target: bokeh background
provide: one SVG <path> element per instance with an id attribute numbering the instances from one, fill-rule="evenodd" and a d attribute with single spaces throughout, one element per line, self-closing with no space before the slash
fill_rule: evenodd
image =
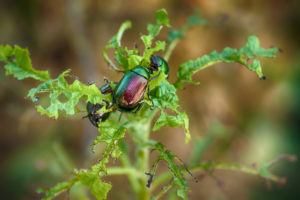
<path id="1" fill-rule="evenodd" d="M 247 165 L 256 165 L 273 159 L 283 153 L 299 155 L 300 141 L 300 2 L 296 0 L 163 0 L 130 0 L 126 1 L 116 0 L 55 0 L 49 1 L 27 0 L 0 0 L 0 44 L 17 44 L 23 47 L 28 47 L 32 56 L 33 64 L 36 68 L 50 70 L 53 77 L 69 67 L 80 80 L 87 82 L 93 81 L 100 85 L 105 77 L 117 81 L 121 75 L 109 69 L 101 56 L 101 51 L 122 22 L 128 19 L 133 21 L 133 27 L 124 37 L 124 43 L 132 48 L 137 44 L 141 46 L 139 39 L 140 33 L 145 33 L 146 24 L 154 20 L 154 11 L 160 8 L 167 8 L 173 27 L 180 26 L 195 9 L 200 9 L 202 14 L 208 21 L 207 25 L 192 29 L 178 46 L 170 60 L 171 72 L 170 80 L 174 80 L 179 64 L 188 59 L 195 58 L 212 50 L 221 50 L 224 46 L 239 47 L 243 45 L 248 35 L 255 34 L 260 38 L 263 47 L 278 46 L 282 51 L 276 59 L 263 60 L 264 70 L 267 80 L 262 81 L 246 69 L 235 64 L 220 64 L 200 72 L 194 78 L 202 82 L 199 86 L 189 85 L 179 93 L 183 109 L 189 114 L 193 141 L 190 145 L 183 144 L 183 130 L 167 128 L 152 135 L 187 162 L 191 158 L 193 142 L 202 145 L 196 159 L 243 163 Z M 41 199 L 36 189 L 40 187 L 46 188 L 70 175 L 71 169 L 89 166 L 97 155 L 92 154 L 90 145 L 96 133 L 91 124 L 81 118 L 85 113 L 79 113 L 72 117 L 64 117 L 56 121 L 37 114 L 32 103 L 24 98 L 30 88 L 37 84 L 32 81 L 18 81 L 6 76 L 1 68 L 0 80 L 0 199 Z M 215 172 L 213 176 L 204 176 L 198 184 L 190 180 L 190 199 L 223 200 L 231 199 L 248 200 L 252 199 L 293 200 L 300 199 L 300 183 L 299 162 L 294 163 L 282 162 L 271 168 L 275 173 L 287 178 L 287 183 L 283 185 L 270 184 L 259 178 L 235 172 Z M 108 199 L 134 199 L 125 177 L 116 177 L 109 179 L 114 185 Z M 79 198 L 74 190 L 69 196 L 63 195 L 60 199 Z"/>

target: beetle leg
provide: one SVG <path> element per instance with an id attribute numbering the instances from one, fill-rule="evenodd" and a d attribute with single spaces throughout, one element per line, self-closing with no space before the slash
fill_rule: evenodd
<path id="1" fill-rule="evenodd" d="M 107 82 L 99 88 L 101 93 L 104 94 L 112 94 L 113 93 L 112 88 L 109 83 L 110 82 Z"/>
<path id="2" fill-rule="evenodd" d="M 137 107 L 136 107 L 134 111 L 132 111 L 132 113 L 136 113 L 142 108 L 142 104 L 144 103 L 140 102 L 142 103 L 139 103 Z"/>

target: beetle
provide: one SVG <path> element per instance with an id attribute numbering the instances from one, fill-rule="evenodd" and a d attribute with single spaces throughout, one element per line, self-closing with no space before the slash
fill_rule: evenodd
<path id="1" fill-rule="evenodd" d="M 149 82 L 157 77 L 152 77 L 153 73 L 159 70 L 168 76 L 169 71 L 169 67 L 167 62 L 161 57 L 156 55 L 152 55 L 150 59 L 150 66 L 146 67 L 139 65 L 128 71 L 126 71 L 121 79 L 114 88 L 111 87 L 111 83 L 107 80 L 105 80 L 105 84 L 99 88 L 102 94 L 112 94 L 112 103 L 105 102 L 106 105 L 100 104 L 93 104 L 88 101 L 87 108 L 87 112 L 89 113 L 87 116 L 92 124 L 98 128 L 98 123 L 105 121 L 108 118 L 109 114 L 100 114 L 96 112 L 104 106 L 107 108 L 112 108 L 112 110 L 118 110 L 122 112 L 134 112 L 138 111 L 142 104 L 146 91 L 147 91 L 149 95 Z"/>

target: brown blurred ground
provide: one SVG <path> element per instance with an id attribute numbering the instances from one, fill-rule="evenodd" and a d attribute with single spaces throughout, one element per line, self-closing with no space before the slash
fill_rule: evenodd
<path id="1" fill-rule="evenodd" d="M 295 0 L 259 0 L 231 1 L 219 0 L 149 1 L 134 0 L 126 1 L 113 0 L 109 1 L 79 0 L 54 1 L 22 0 L 0 1 L 0 44 L 17 44 L 24 47 L 28 47 L 31 53 L 34 66 L 43 69 L 49 69 L 53 76 L 68 68 L 72 68 L 72 73 L 84 81 L 95 81 L 99 86 L 103 81 L 103 76 L 117 81 L 120 75 L 115 73 L 106 66 L 101 55 L 101 50 L 123 21 L 128 19 L 133 21 L 133 27 L 125 36 L 123 43 L 131 47 L 140 42 L 138 38 L 141 32 L 145 33 L 146 23 L 153 21 L 153 12 L 162 7 L 167 9 L 172 23 L 175 27 L 183 23 L 185 18 L 199 8 L 203 16 L 209 20 L 209 25 L 191 30 L 175 51 L 170 60 L 171 72 L 171 80 L 175 80 L 176 70 L 181 62 L 215 50 L 221 50 L 224 46 L 239 47 L 244 43 L 248 35 L 255 34 L 261 39 L 262 47 L 278 46 L 283 50 L 275 60 L 264 60 L 264 72 L 267 77 L 267 81 L 261 81 L 252 73 L 237 65 L 221 64 L 197 74 L 194 78 L 201 81 L 200 86 L 188 86 L 179 94 L 184 108 L 190 116 L 191 130 L 194 138 L 203 138 L 208 141 L 206 151 L 201 155 L 203 159 L 254 164 L 273 159 L 277 155 L 281 153 L 299 154 L 300 87 L 300 2 Z M 37 114 L 31 102 L 24 98 L 29 88 L 33 87 L 36 83 L 29 81 L 20 82 L 5 76 L 2 70 L 0 74 L 0 117 L 1 121 L 0 154 L 1 173 L 0 194 L 1 199 L 38 199 L 35 189 L 39 187 L 47 187 L 67 176 L 61 165 L 68 169 L 74 167 L 86 167 L 95 157 L 91 155 L 89 145 L 96 133 L 89 123 L 81 119 L 84 113 L 57 121 L 50 120 Z M 273 169 L 280 174 L 286 175 L 289 181 L 284 187 L 274 185 L 270 190 L 262 180 L 238 173 L 222 172 L 215 173 L 215 179 L 207 176 L 199 183 L 190 182 L 191 188 L 190 199 L 296 199 L 300 196 L 297 169 L 299 164 L 282 164 Z M 154 133 L 153 137 L 161 141 L 182 158 L 187 158 L 191 152 L 191 145 L 182 144 L 183 134 L 181 129 L 164 129 L 158 133 Z M 115 184 L 111 193 L 109 199 L 130 199 L 130 188 L 123 189 L 127 179 L 114 177 L 111 181 Z M 212 129 L 216 125 L 221 126 L 223 131 L 219 132 Z"/>

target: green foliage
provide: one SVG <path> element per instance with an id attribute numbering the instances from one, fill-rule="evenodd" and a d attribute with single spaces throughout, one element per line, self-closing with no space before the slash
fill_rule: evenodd
<path id="1" fill-rule="evenodd" d="M 149 35 L 143 35 L 141 36 L 141 40 L 142 40 L 144 44 L 146 49 L 145 48 L 145 52 L 147 48 L 151 48 L 153 40 L 160 32 L 163 26 L 170 26 L 169 21 L 166 10 L 165 9 L 161 9 L 156 12 L 156 23 L 154 24 L 148 24 L 147 28 L 148 34 Z"/>
<path id="2" fill-rule="evenodd" d="M 175 185 L 178 187 L 177 192 L 178 197 L 182 198 L 183 199 L 187 199 L 187 193 L 188 189 L 186 180 L 185 180 L 183 172 L 182 167 L 176 164 L 176 156 L 164 147 L 161 143 L 157 143 L 155 146 L 155 148 L 159 153 L 160 157 L 158 157 L 162 160 L 166 161 L 169 169 L 172 175 L 173 180 Z"/>
<path id="3" fill-rule="evenodd" d="M 102 134 L 96 137 L 96 138 L 94 141 L 94 145 L 99 144 L 97 143 L 103 142 L 107 144 L 107 149 L 110 145 L 111 150 L 109 152 L 114 158 L 118 158 L 122 153 L 119 142 L 125 135 L 126 129 L 126 124 L 120 125 L 119 126 L 119 122 L 110 120 L 111 121 L 106 121 L 100 124 L 99 131 Z"/>
<path id="4" fill-rule="evenodd" d="M 97 200 L 103 200 L 107 199 L 107 195 L 111 188 L 112 187 L 111 184 L 103 182 L 100 178 L 99 178 L 97 173 L 93 173 L 79 172 L 77 175 L 78 179 L 82 184 L 87 186 L 89 188 L 91 192 Z"/>
<path id="5" fill-rule="evenodd" d="M 98 130 L 99 134 L 94 141 L 94 146 L 100 143 L 105 144 L 101 160 L 88 169 L 75 170 L 72 177 L 67 181 L 62 182 L 44 192 L 44 199 L 53 199 L 64 191 L 68 191 L 74 186 L 80 184 L 86 186 L 96 199 L 107 199 L 107 195 L 111 188 L 111 184 L 103 181 L 103 177 L 110 175 L 107 173 L 126 174 L 134 191 L 140 199 L 149 199 L 151 191 L 146 188 L 147 179 L 142 175 L 149 170 L 149 157 L 150 149 L 155 149 L 158 153 L 158 160 L 162 160 L 167 163 L 170 173 L 160 175 L 152 185 L 163 183 L 164 177 L 171 178 L 171 183 L 167 188 L 177 187 L 177 196 L 183 199 L 187 199 L 188 186 L 185 176 L 188 170 L 179 158 L 164 147 L 164 145 L 148 138 L 151 130 L 156 131 L 164 127 L 184 127 L 186 142 L 191 139 L 188 115 L 182 111 L 177 94 L 177 89 L 182 87 L 184 83 L 191 83 L 193 74 L 216 63 L 222 62 L 242 64 L 262 78 L 263 74 L 259 57 L 274 57 L 277 52 L 277 48 L 265 49 L 260 47 L 258 37 L 250 36 L 245 46 L 239 49 L 226 48 L 219 53 L 214 51 L 209 54 L 181 64 L 178 73 L 178 78 L 175 84 L 169 82 L 166 75 L 158 71 L 149 82 L 149 93 L 144 97 L 142 109 L 135 113 L 123 114 L 122 120 L 118 120 L 117 111 L 111 114 L 108 120 L 99 124 Z M 0 47 L 0 61 L 3 62 L 6 74 L 11 75 L 18 79 L 31 78 L 42 82 L 37 86 L 29 91 L 27 97 L 37 104 L 36 109 L 40 114 L 57 119 L 63 113 L 70 115 L 76 114 L 79 105 L 88 101 L 92 103 L 101 103 L 105 100 L 111 102 L 113 98 L 109 95 L 102 95 L 96 85 L 88 85 L 76 80 L 69 83 L 70 70 L 64 71 L 56 78 L 51 79 L 48 72 L 37 70 L 32 67 L 28 51 L 19 47 L 6 45 Z M 171 27 L 166 10 L 162 9 L 155 13 L 155 23 L 147 25 L 147 34 L 140 37 L 144 45 L 144 52 L 140 53 L 137 49 L 131 49 L 123 46 L 121 42 L 123 35 L 132 25 L 130 21 L 124 22 L 105 47 L 103 54 L 104 58 L 111 67 L 118 71 L 127 71 L 138 65 L 148 67 L 150 56 L 166 49 L 165 58 L 169 58 L 177 43 L 191 27 L 205 24 L 206 20 L 197 15 L 190 16 L 185 25 L 178 29 L 171 30 L 166 41 L 155 40 L 163 27 Z M 126 142 L 124 138 L 127 131 L 131 135 L 136 148 L 136 155 L 135 162 L 131 162 L 125 150 Z M 197 168 L 204 170 L 211 168 L 244 169 L 225 165 L 213 165 L 193 163 Z M 275 176 L 269 171 L 269 166 L 260 169 L 259 176 L 276 181 L 277 180 L 270 178 Z M 121 160 L 123 166 L 118 168 L 111 168 L 107 165 L 112 158 Z M 110 59 L 108 51 L 112 51 L 117 64 Z M 156 200 L 164 194 L 166 190 L 158 194 Z M 102 112 L 108 112 L 104 106 Z M 254 172 L 245 170 L 250 173 Z"/>
<path id="6" fill-rule="evenodd" d="M 114 50 L 114 55 L 117 62 L 119 66 L 120 66 L 125 70 L 131 69 L 134 65 L 139 63 L 141 61 L 141 57 L 137 55 L 139 54 L 137 50 L 130 50 L 129 51 L 127 47 L 122 47 L 121 44 L 121 40 L 125 31 L 131 28 L 132 25 L 130 21 L 125 21 L 120 27 L 116 35 L 112 37 L 108 43 L 103 51 L 103 56 L 105 60 L 106 60 L 108 64 L 116 69 L 118 69 L 113 62 L 110 59 L 107 52 L 110 49 Z M 119 70 L 123 70 L 121 69 L 119 69 Z"/>
<path id="7" fill-rule="evenodd" d="M 74 183 L 72 182 L 74 181 L 64 181 L 66 182 L 61 182 L 56 185 L 49 190 L 47 191 L 41 190 L 38 192 L 44 193 L 44 197 L 43 198 L 44 200 L 48 200 L 52 199 L 56 197 L 63 192 L 71 188 Z"/>
<path id="8" fill-rule="evenodd" d="M 70 70 L 67 70 L 59 75 L 56 79 L 51 79 L 44 82 L 39 85 L 35 88 L 33 88 L 29 91 L 27 96 L 35 103 L 39 94 L 48 93 L 48 97 L 50 105 L 46 108 L 41 105 L 36 106 L 38 112 L 49 117 L 54 117 L 56 120 L 59 116 L 59 113 L 62 111 L 69 115 L 74 115 L 76 112 L 76 107 L 79 103 L 81 98 L 85 98 L 85 100 L 94 103 L 100 102 L 104 99 L 109 100 L 107 96 L 102 95 L 99 90 L 95 85 L 86 85 L 82 83 L 78 80 L 75 80 L 71 85 L 67 82 L 66 78 L 69 74 Z"/>
<path id="9" fill-rule="evenodd" d="M 184 127 L 186 136 L 185 142 L 189 142 L 190 138 L 191 138 L 189 130 L 189 120 L 187 116 L 184 112 L 178 110 L 179 106 L 179 99 L 176 93 L 176 88 L 171 84 L 167 81 L 165 75 L 159 75 L 164 78 L 162 79 L 158 78 L 156 82 L 152 83 L 150 83 L 150 87 L 151 91 L 150 94 L 153 105 L 161 110 L 161 115 L 160 113 L 159 117 L 155 123 L 153 128 L 153 132 L 158 130 L 162 127 L 168 126 L 173 127 Z M 171 110 L 176 115 L 166 113 L 164 110 Z"/>
<path id="10" fill-rule="evenodd" d="M 45 192 L 45 199 L 52 199 L 57 196 L 63 191 L 71 189 L 76 183 L 80 183 L 87 186 L 96 199 L 102 200 L 107 198 L 107 195 L 111 188 L 111 184 L 103 182 L 101 179 L 101 177 L 105 176 L 107 172 L 107 168 L 106 166 L 109 161 L 111 157 L 118 158 L 121 153 L 119 146 L 120 141 L 124 138 L 126 129 L 124 125 L 118 126 L 117 123 L 112 123 L 108 121 L 101 124 L 99 128 L 102 134 L 97 137 L 94 142 L 94 146 L 95 145 L 100 142 L 106 142 L 106 147 L 102 155 L 102 159 L 98 163 L 94 165 L 88 170 L 74 170 L 74 178 L 68 181 L 59 183 L 53 187 L 49 190 Z"/>
<path id="11" fill-rule="evenodd" d="M 207 55 L 202 56 L 194 60 L 188 61 L 180 65 L 177 75 L 176 87 L 180 88 L 186 83 L 193 83 L 192 79 L 192 75 L 203 69 L 204 69 L 214 64 L 222 62 L 229 63 L 238 63 L 243 65 L 250 70 L 255 72 L 259 78 L 264 79 L 264 77 L 260 61 L 257 59 L 260 57 L 274 58 L 279 50 L 276 48 L 263 49 L 260 45 L 259 39 L 255 36 L 249 36 L 247 42 L 243 48 L 237 49 L 227 47 L 219 53 L 217 51 L 213 51 Z"/>
<path id="12" fill-rule="evenodd" d="M 13 75 L 16 79 L 21 80 L 28 78 L 32 78 L 36 80 L 43 81 L 50 79 L 49 75 L 50 74 L 46 71 L 35 70 L 32 66 L 30 57 L 29 53 L 27 49 L 24 49 L 16 45 L 15 46 L 5 45 L 0 45 L 0 62 L 1 62 L 5 63 L 4 67 L 6 72 L 6 75 Z"/>
<path id="13" fill-rule="evenodd" d="M 179 112 L 175 115 L 171 115 L 166 113 L 162 111 L 158 119 L 155 123 L 153 129 L 153 131 L 157 131 L 158 130 L 162 127 L 168 126 L 173 127 L 177 127 L 179 126 L 184 127 L 186 135 L 186 139 L 185 140 L 187 144 L 191 138 L 190 132 L 189 129 L 189 120 L 187 114 L 184 112 Z"/>

